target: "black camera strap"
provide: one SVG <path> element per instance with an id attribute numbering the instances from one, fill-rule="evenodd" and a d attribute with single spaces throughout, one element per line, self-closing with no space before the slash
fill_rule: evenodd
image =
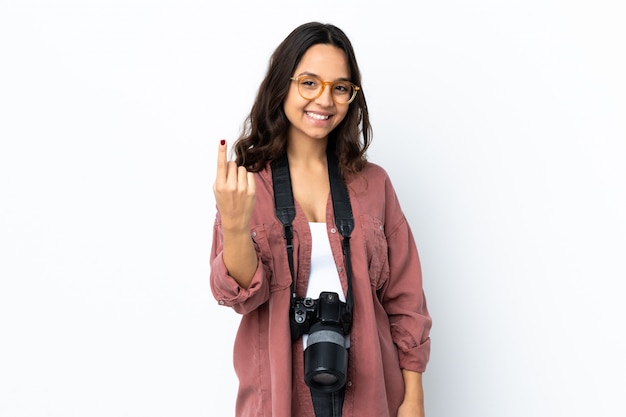
<path id="1" fill-rule="evenodd" d="M 327 155 L 330 186 L 336 226 L 343 238 L 342 244 L 348 288 L 346 296 L 346 311 L 348 315 L 348 327 L 351 321 L 353 305 L 352 286 L 352 270 L 350 256 L 350 235 L 354 228 L 354 221 L 347 188 L 339 173 L 339 164 L 334 152 L 330 151 Z M 286 246 L 290 271 L 292 277 L 291 290 L 291 306 L 293 307 L 297 297 L 295 287 L 296 281 L 293 258 L 293 228 L 292 223 L 295 217 L 296 213 L 291 184 L 289 167 L 287 155 L 285 154 L 271 162 L 272 175 L 274 188 L 275 210 L 276 217 L 280 220 L 284 227 L 284 237 L 286 241 Z"/>

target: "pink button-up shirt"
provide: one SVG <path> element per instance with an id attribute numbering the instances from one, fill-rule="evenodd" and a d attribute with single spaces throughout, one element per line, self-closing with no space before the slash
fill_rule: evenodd
<path id="1" fill-rule="evenodd" d="M 353 271 L 352 284 L 354 303 L 343 417 L 395 417 L 404 396 L 404 386 L 401 369 L 424 372 L 429 358 L 431 321 L 422 287 L 421 267 L 415 242 L 388 175 L 381 167 L 369 162 L 361 173 L 346 177 L 355 223 L 350 245 Z M 257 269 L 248 289 L 241 288 L 228 273 L 222 259 L 222 232 L 219 212 L 215 220 L 211 258 L 211 288 L 219 304 L 231 307 L 242 316 L 234 347 L 234 367 L 239 380 L 236 414 L 240 417 L 315 417 L 309 391 L 304 381 L 302 341 L 291 342 L 289 320 L 291 274 L 289 270 L 282 223 L 275 217 L 271 171 L 269 167 L 256 174 L 256 204 L 251 223 L 251 234 L 259 260 Z M 294 260 L 296 275 L 296 289 L 299 296 L 305 296 L 309 273 L 312 240 L 307 218 L 296 201 L 296 217 L 294 221 Z M 327 230 L 336 266 L 345 293 L 348 289 L 339 231 L 335 230 L 332 203 L 329 195 L 326 213 Z"/>

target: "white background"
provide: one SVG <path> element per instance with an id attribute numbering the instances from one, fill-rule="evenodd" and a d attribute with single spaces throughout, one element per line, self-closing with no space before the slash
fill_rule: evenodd
<path id="1" fill-rule="evenodd" d="M 208 261 L 214 212 L 212 189 L 218 140 L 235 140 L 275 46 L 297 25 L 312 20 L 335 23 L 345 30 L 356 48 L 374 128 L 374 143 L 368 157 L 388 169 L 415 234 L 422 258 L 426 291 L 433 320 L 431 363 L 424 377 L 428 417 L 626 416 L 626 353 L 624 291 L 626 252 L 626 12 L 622 0 L 497 0 L 417 2 L 370 1 L 234 1 L 215 3 L 196 0 L 0 0 L 0 416 L 90 417 L 233 416 L 236 385 L 230 352 L 239 317 L 231 310 L 217 306 L 210 292 Z"/>

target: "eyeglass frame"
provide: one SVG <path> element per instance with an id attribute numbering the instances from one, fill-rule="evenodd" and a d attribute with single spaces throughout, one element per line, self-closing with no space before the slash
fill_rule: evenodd
<path id="1" fill-rule="evenodd" d="M 317 80 L 321 83 L 321 88 L 317 96 L 310 98 L 305 97 L 300 90 L 300 83 L 297 84 L 297 89 L 299 94 L 303 99 L 308 100 L 314 100 L 320 97 L 323 93 L 327 85 L 332 86 L 337 83 L 346 82 L 352 85 L 353 91 L 352 97 L 348 101 L 344 103 L 336 103 L 334 95 L 331 90 L 331 98 L 335 104 L 349 104 L 353 102 L 361 88 L 353 83 L 347 80 L 341 81 L 322 81 L 319 77 L 312 75 L 301 75 L 296 77 L 290 77 L 290 80 L 298 82 L 302 78 L 313 78 Z"/>

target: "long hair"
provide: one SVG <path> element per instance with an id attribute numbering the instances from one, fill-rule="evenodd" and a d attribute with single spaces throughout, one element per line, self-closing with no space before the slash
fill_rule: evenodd
<path id="1" fill-rule="evenodd" d="M 284 39 L 271 56 L 267 73 L 260 86 L 250 113 L 244 123 L 241 135 L 234 144 L 237 165 L 242 166 L 253 172 L 257 172 L 265 168 L 266 164 L 280 156 L 286 151 L 289 122 L 283 108 L 283 104 L 289 90 L 290 78 L 307 50 L 317 44 L 328 44 L 343 50 L 347 58 L 351 81 L 361 87 L 361 75 L 351 42 L 342 30 L 331 24 L 324 24 L 317 22 L 310 22 L 297 27 Z M 365 97 L 362 90 L 350 104 L 347 114 L 340 124 L 329 134 L 328 149 L 336 153 L 342 172 L 358 173 L 366 164 L 366 152 L 371 140 L 371 127 Z"/>

